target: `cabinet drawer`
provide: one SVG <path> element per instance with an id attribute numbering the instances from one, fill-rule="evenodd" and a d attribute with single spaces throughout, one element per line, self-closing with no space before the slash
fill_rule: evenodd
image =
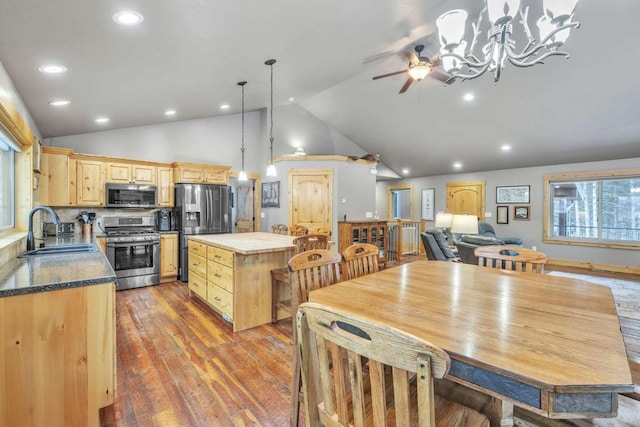
<path id="1" fill-rule="evenodd" d="M 233 294 L 233 269 L 225 265 L 220 264 L 213 260 L 209 259 L 207 263 L 208 268 L 207 271 L 207 279 L 223 289 Z"/>
<path id="2" fill-rule="evenodd" d="M 233 296 L 229 293 L 211 282 L 208 282 L 207 291 L 207 301 L 215 308 L 223 314 L 227 316 L 231 320 L 233 320 Z"/>
<path id="3" fill-rule="evenodd" d="M 195 293 L 200 297 L 205 300 L 207 299 L 207 286 L 206 282 L 203 278 L 196 274 L 191 270 L 189 276 L 189 280 L 188 285 L 190 290 Z"/>
<path id="4" fill-rule="evenodd" d="M 207 258 L 210 260 L 213 260 L 219 263 L 227 266 L 233 268 L 233 258 L 234 254 L 233 252 L 222 249 L 216 247 L 208 246 Z"/>
<path id="5" fill-rule="evenodd" d="M 205 171 L 205 182 L 210 183 L 227 184 L 227 170 L 219 170 L 209 169 Z"/>
<path id="6" fill-rule="evenodd" d="M 206 257 L 207 255 L 207 245 L 200 243 L 192 241 L 189 241 L 188 245 L 189 247 L 189 253 L 192 254 L 192 253 L 198 255 L 202 257 Z"/>
<path id="7" fill-rule="evenodd" d="M 194 253 L 190 253 L 188 258 L 189 268 L 189 273 L 193 272 L 204 278 L 208 277 L 207 276 L 206 272 L 207 265 L 206 258 L 205 258 Z"/>

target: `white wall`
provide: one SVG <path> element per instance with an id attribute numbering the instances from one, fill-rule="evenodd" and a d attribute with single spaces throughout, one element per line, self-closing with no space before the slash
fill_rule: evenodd
<path id="1" fill-rule="evenodd" d="M 14 86 L 12 81 L 1 62 L 0 65 L 0 90 L 2 92 L 1 98 L 8 98 L 13 104 L 13 105 L 22 117 L 27 123 L 32 133 L 40 138 L 40 134 L 33 120 L 22 99 Z"/>
<path id="2" fill-rule="evenodd" d="M 543 243 L 543 175 L 548 174 L 571 172 L 608 170 L 640 167 L 640 158 L 546 166 L 462 174 L 453 174 L 402 180 L 378 182 L 376 190 L 376 204 L 381 218 L 387 218 L 387 186 L 397 184 L 412 184 L 414 191 L 414 210 L 413 219 L 420 219 L 421 211 L 421 189 L 435 188 L 435 212 L 446 211 L 446 182 L 486 180 L 486 211 L 491 213 L 492 217 L 484 219 L 494 227 L 497 237 L 521 237 L 526 247 L 536 246 L 539 251 L 543 252 L 551 258 L 587 262 L 635 267 L 640 267 L 640 257 L 637 250 L 594 247 Z M 513 221 L 512 205 L 509 205 L 509 224 L 496 224 L 496 186 L 507 186 L 510 185 L 530 185 L 530 221 Z M 434 222 L 427 222 L 427 227 L 432 227 Z"/>

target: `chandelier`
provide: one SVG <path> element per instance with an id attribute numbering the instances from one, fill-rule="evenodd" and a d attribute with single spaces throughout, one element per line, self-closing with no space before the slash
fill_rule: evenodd
<path id="1" fill-rule="evenodd" d="M 578 0 L 541 0 L 543 13 L 536 23 L 539 31 L 538 40 L 533 36 L 528 22 L 529 6 L 521 8 L 520 0 L 485 0 L 486 2 L 476 21 L 471 23 L 473 34 L 470 44 L 464 40 L 467 12 L 461 9 L 452 10 L 444 13 L 436 20 L 441 46 L 440 57 L 443 68 L 452 76 L 446 83 L 451 83 L 457 79 L 464 80 L 474 79 L 489 71 L 493 73 L 495 82 L 499 81 L 506 60 L 517 67 L 528 67 L 541 63 L 550 56 L 563 56 L 568 59 L 569 54 L 559 50 L 570 34 L 570 29 L 579 27 L 579 22 L 571 22 Z M 517 50 L 516 42 L 513 38 L 513 23 L 518 15 L 527 41 L 522 50 Z M 487 33 L 487 41 L 481 49 L 482 54 L 480 58 L 474 53 L 481 33 L 481 26 L 486 13 L 491 26 Z"/>

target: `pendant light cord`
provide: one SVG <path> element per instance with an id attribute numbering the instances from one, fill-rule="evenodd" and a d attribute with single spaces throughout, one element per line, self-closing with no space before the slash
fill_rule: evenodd
<path id="1" fill-rule="evenodd" d="M 270 66 L 270 110 L 271 108 L 270 115 L 270 165 L 273 165 L 273 140 L 274 142 L 273 133 L 273 65 L 277 61 L 274 59 L 270 59 L 265 62 L 265 64 Z"/>
<path id="2" fill-rule="evenodd" d="M 242 165 L 242 171 L 244 172 L 245 171 L 244 152 L 245 154 L 244 137 L 244 130 L 245 122 L 244 124 L 245 119 L 244 114 L 245 116 L 245 92 L 244 87 L 247 82 L 243 81 L 244 82 L 239 82 L 238 85 L 240 85 L 242 89 L 242 110 L 241 121 L 242 125 L 241 142 L 241 147 L 242 159 L 241 157 Z"/>

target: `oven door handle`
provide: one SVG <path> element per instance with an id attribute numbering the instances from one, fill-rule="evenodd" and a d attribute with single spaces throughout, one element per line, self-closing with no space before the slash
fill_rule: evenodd
<path id="1" fill-rule="evenodd" d="M 125 247 L 137 246 L 144 245 L 159 245 L 159 241 L 141 241 L 139 242 L 134 242 L 112 243 L 107 243 L 106 246 L 114 248 Z"/>

